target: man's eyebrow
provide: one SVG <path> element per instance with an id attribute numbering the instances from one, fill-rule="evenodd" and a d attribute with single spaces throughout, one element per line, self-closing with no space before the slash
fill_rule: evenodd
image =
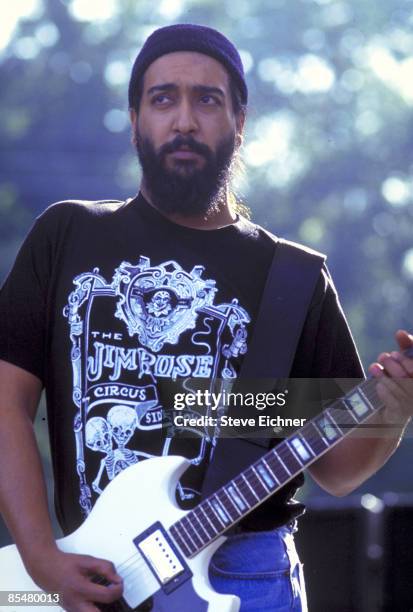
<path id="1" fill-rule="evenodd" d="M 199 93 L 208 94 L 216 94 L 223 98 L 225 98 L 225 92 L 220 88 L 213 86 L 196 85 L 193 89 Z"/>
<path id="2" fill-rule="evenodd" d="M 221 88 L 213 86 L 201 85 L 195 85 L 192 89 L 198 93 L 205 94 L 214 94 L 218 95 L 222 98 L 225 98 L 225 92 Z M 164 83 L 157 85 L 153 86 L 148 89 L 147 94 L 149 96 L 156 93 L 175 90 L 179 87 L 174 83 Z"/>
<path id="3" fill-rule="evenodd" d="M 164 91 L 169 91 L 177 88 L 177 85 L 173 83 L 162 83 L 164 84 L 156 85 L 148 89 L 147 94 L 147 95 L 151 95 L 154 93 Z"/>

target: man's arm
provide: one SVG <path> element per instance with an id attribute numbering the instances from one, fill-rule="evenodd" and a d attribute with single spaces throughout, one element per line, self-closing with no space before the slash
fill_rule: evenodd
<path id="1" fill-rule="evenodd" d="M 406 427 L 413 413 L 413 359 L 405 357 L 402 352 L 413 345 L 413 337 L 404 331 L 398 331 L 396 336 L 401 352 L 383 353 L 378 357 L 378 361 L 371 365 L 369 369 L 370 374 L 380 379 L 377 385 L 377 392 L 385 407 L 367 421 L 373 431 L 376 424 L 381 428 L 382 435 L 375 437 L 370 432 L 370 437 L 363 436 L 358 430 L 351 434 L 323 456 L 307 470 L 320 486 L 333 495 L 341 496 L 350 493 L 381 468 L 397 448 Z"/>
<path id="2" fill-rule="evenodd" d="M 41 379 L 24 370 L 0 359 L 0 445 L 2 456 L 0 463 L 0 510 L 15 541 L 27 570 L 37 584 L 46 591 L 61 593 L 63 600 L 63 605 L 74 612 L 95 612 L 99 610 L 91 602 L 111 603 L 122 595 L 122 582 L 111 563 L 88 556 L 63 553 L 56 546 L 48 510 L 46 488 L 40 457 L 33 429 L 33 424 L 42 388 Z M 110 588 L 92 583 L 90 579 L 93 574 L 102 574 L 111 584 Z"/>

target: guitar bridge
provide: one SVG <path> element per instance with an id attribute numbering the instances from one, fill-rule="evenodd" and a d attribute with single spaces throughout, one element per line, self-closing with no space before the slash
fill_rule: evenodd
<path id="1" fill-rule="evenodd" d="M 133 540 L 134 543 L 144 558 L 152 572 L 162 588 L 167 594 L 173 591 L 184 582 L 192 577 L 192 573 L 183 557 L 169 535 L 160 522 L 156 522 L 141 534 Z"/>

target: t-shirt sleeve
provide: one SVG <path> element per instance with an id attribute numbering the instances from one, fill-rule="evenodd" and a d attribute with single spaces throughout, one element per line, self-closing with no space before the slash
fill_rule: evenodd
<path id="1" fill-rule="evenodd" d="M 315 378 L 363 378 L 364 374 L 362 365 L 348 324 L 335 287 L 327 268 L 324 268 L 321 275 L 300 339 L 293 367 L 293 376 Z"/>
<path id="2" fill-rule="evenodd" d="M 0 359 L 13 364 L 37 376 L 44 385 L 45 371 L 45 343 L 47 290 L 49 277 L 50 259 L 49 242 L 46 229 L 47 224 L 43 216 L 37 219 L 24 241 L 19 251 L 13 266 L 0 291 Z"/>
<path id="3" fill-rule="evenodd" d="M 364 373 L 360 358 L 336 290 L 328 269 L 324 268 L 321 275 L 312 305 L 308 313 L 298 346 L 291 376 L 294 382 L 295 391 L 294 396 L 297 400 L 293 407 L 300 406 L 299 410 L 301 417 L 310 418 L 316 414 L 327 404 L 343 395 L 364 378 Z"/>

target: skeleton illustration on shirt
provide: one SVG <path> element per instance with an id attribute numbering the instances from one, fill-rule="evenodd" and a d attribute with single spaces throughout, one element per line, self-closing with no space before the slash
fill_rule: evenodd
<path id="1" fill-rule="evenodd" d="M 105 457 L 101 461 L 98 473 L 92 484 L 93 490 L 97 493 L 101 493 L 100 483 L 104 469 L 106 468 L 107 477 L 110 481 L 119 473 L 129 466 L 139 461 L 138 457 L 147 458 L 151 455 L 138 451 L 133 451 L 126 447 L 134 433 L 138 423 L 136 410 L 131 407 L 124 405 L 115 405 L 109 411 L 107 415 L 107 420 L 102 417 L 91 417 L 86 424 L 86 445 L 92 450 L 105 453 Z M 113 440 L 117 443 L 118 448 L 113 449 Z"/>
<path id="2" fill-rule="evenodd" d="M 137 426 L 138 422 L 136 411 L 131 407 L 124 405 L 115 405 L 108 411 L 107 419 L 111 429 L 112 435 L 118 446 L 114 453 L 114 475 L 116 475 L 128 466 L 138 462 L 137 451 L 133 451 L 125 447 L 131 438 Z"/>
<path id="3" fill-rule="evenodd" d="M 103 492 L 99 486 L 102 475 L 105 468 L 109 480 L 114 479 L 115 457 L 112 442 L 112 434 L 106 420 L 102 417 L 92 417 L 87 421 L 85 431 L 85 441 L 88 448 L 98 452 L 104 453 L 105 457 L 101 460 L 98 473 L 92 484 L 93 490 L 99 494 Z"/>

